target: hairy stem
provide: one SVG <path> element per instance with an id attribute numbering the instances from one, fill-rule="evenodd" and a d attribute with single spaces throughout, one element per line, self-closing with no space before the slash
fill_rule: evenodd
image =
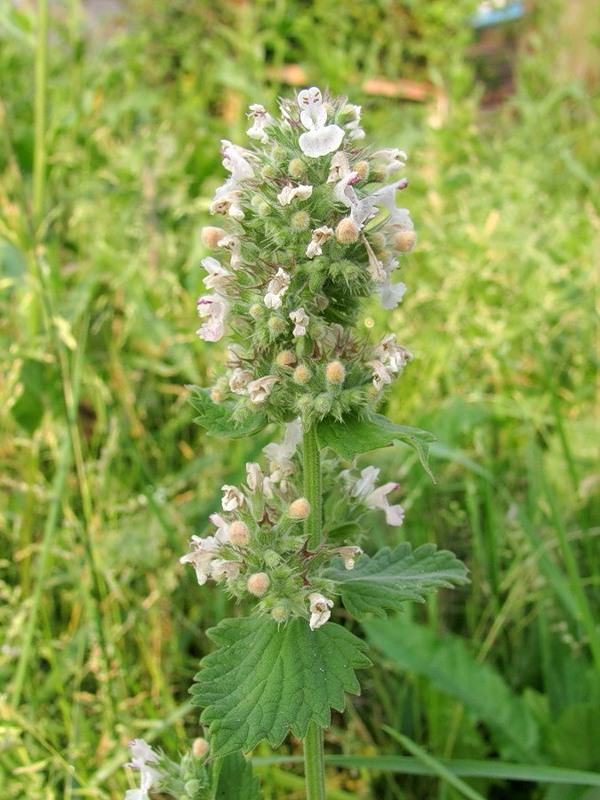
<path id="1" fill-rule="evenodd" d="M 304 493 L 311 506 L 311 513 L 305 523 L 305 531 L 308 541 L 308 546 L 311 550 L 315 550 L 321 542 L 322 514 L 322 490 L 320 456 L 315 425 L 309 426 L 303 425 L 303 465 Z"/>
<path id="2" fill-rule="evenodd" d="M 323 731 L 314 721 L 309 726 L 304 743 L 304 754 L 305 772 L 306 792 L 307 800 L 325 800 L 326 796 L 325 791 L 325 783 L 323 739 Z"/>
<path id="3" fill-rule="evenodd" d="M 303 425 L 303 467 L 304 493 L 311 506 L 311 512 L 305 523 L 305 531 L 309 548 L 314 551 L 321 543 L 322 529 L 322 489 L 320 455 L 315 425 Z M 305 776 L 307 800 L 325 800 L 325 783 L 323 737 L 322 729 L 314 722 L 309 726 L 304 743 Z"/>

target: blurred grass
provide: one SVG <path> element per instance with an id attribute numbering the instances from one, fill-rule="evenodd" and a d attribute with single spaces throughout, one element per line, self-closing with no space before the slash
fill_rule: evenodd
<path id="1" fill-rule="evenodd" d="M 382 728 L 386 723 L 442 759 L 510 760 L 598 772 L 600 683 L 598 474 L 595 341 L 599 228 L 597 179 L 598 101 L 580 82 L 555 81 L 551 43 L 556 3 L 538 8 L 518 68 L 515 94 L 501 107 L 482 113 L 467 57 L 469 2 L 373 2 L 360 7 L 321 0 L 309 9 L 299 3 L 153 3 L 137 0 L 104 32 L 86 32 L 80 4 L 51 4 L 47 75 L 37 107 L 47 114 L 36 140 L 33 81 L 40 17 L 25 5 L 4 7 L 0 15 L 0 343 L 0 521 L 2 532 L 0 595 L 0 784 L 6 798 L 121 798 L 126 785 L 124 744 L 135 735 L 157 740 L 172 754 L 199 731 L 194 714 L 184 714 L 187 688 L 208 643 L 203 631 L 231 609 L 218 592 L 198 586 L 177 564 L 191 533 L 201 530 L 224 482 L 236 482 L 265 441 L 222 444 L 203 438 L 186 403 L 185 383 L 206 383 L 219 364 L 218 348 L 196 340 L 193 303 L 200 288 L 198 235 L 214 188 L 223 180 L 217 143 L 222 136 L 244 142 L 244 109 L 249 102 L 275 103 L 285 65 L 299 64 L 312 82 L 349 94 L 365 107 L 365 125 L 382 144 L 404 147 L 411 154 L 409 205 L 418 227 L 420 246 L 405 264 L 406 300 L 392 315 L 368 308 L 377 330 L 392 327 L 417 357 L 389 400 L 388 414 L 438 434 L 434 487 L 404 451 L 378 452 L 372 458 L 402 483 L 408 519 L 401 533 L 416 544 L 435 540 L 467 560 L 474 580 L 468 590 L 443 595 L 407 616 L 414 648 L 410 665 L 391 652 L 396 626 L 391 623 L 382 665 L 364 674 L 364 691 L 328 733 L 328 751 L 344 755 L 394 754 L 399 746 Z M 359 769 L 331 773 L 332 790 L 379 798 L 453 798 L 461 795 L 439 778 Z M 362 94 L 364 79 L 375 76 L 433 81 L 449 97 L 448 113 Z M 595 796 L 579 786 L 501 781 L 493 770 L 471 786 L 485 796 L 564 800 Z M 508 750 L 494 723 L 503 696 L 523 723 L 514 740 L 536 727 L 529 751 Z M 262 774 L 266 797 L 302 796 L 278 768 Z M 453 682 L 431 673 L 433 656 L 454 663 Z M 374 546 L 390 542 L 389 530 L 374 530 Z M 478 698 L 487 683 L 503 688 Z"/>

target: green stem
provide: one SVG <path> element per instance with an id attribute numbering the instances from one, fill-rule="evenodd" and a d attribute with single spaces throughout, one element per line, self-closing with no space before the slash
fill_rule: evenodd
<path id="1" fill-rule="evenodd" d="M 44 205 L 46 158 L 46 105 L 47 71 L 48 8 L 48 0 L 39 0 L 38 5 L 36 53 L 35 64 L 34 133 L 33 193 L 33 202 L 32 209 L 34 224 L 37 230 L 42 218 Z"/>
<path id="2" fill-rule="evenodd" d="M 323 735 L 322 729 L 313 721 L 309 726 L 306 737 L 304 741 L 304 754 L 305 772 L 306 792 L 307 800 L 325 800 L 326 796 L 324 778 L 325 777 L 324 768 Z"/>
<path id="3" fill-rule="evenodd" d="M 307 536 L 309 549 L 314 550 L 321 544 L 322 513 L 322 490 L 320 456 L 315 425 L 312 426 L 303 426 L 303 463 L 304 493 L 311 506 L 311 513 L 305 524 L 305 532 Z"/>
<path id="4" fill-rule="evenodd" d="M 304 493 L 311 506 L 311 512 L 305 523 L 305 531 L 308 549 L 315 551 L 321 543 L 322 531 L 322 492 L 321 469 L 319 448 L 315 426 L 303 424 L 303 469 Z M 307 800 L 325 800 L 325 781 L 323 739 L 323 730 L 313 721 L 309 726 L 304 742 L 305 779 L 306 783 Z"/>

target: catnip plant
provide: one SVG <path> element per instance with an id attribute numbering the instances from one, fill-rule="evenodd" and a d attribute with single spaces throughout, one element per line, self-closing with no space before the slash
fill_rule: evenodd
<path id="1" fill-rule="evenodd" d="M 304 743 L 307 798 L 324 799 L 323 731 L 330 723 L 331 709 L 344 710 L 345 694 L 360 692 L 355 670 L 370 666 L 365 642 L 350 630 L 350 622 L 397 611 L 405 601 L 421 601 L 434 590 L 466 582 L 466 568 L 452 554 L 429 544 L 413 549 L 407 541 L 372 554 L 368 533 L 371 515 L 382 515 L 390 526 L 402 526 L 405 512 L 393 499 L 399 484 L 380 481 L 378 467 L 354 465 L 357 455 L 399 442 L 414 448 L 426 470 L 430 433 L 394 423 L 377 412 L 387 388 L 413 357 L 391 332 L 374 341 L 370 331 L 358 325 L 364 302 L 375 294 L 385 310 L 395 308 L 405 294 L 405 284 L 396 278 L 402 256 L 414 248 L 416 237 L 408 210 L 396 205 L 398 193 L 407 187 L 404 152 L 365 144 L 360 107 L 311 87 L 280 101 L 278 118 L 258 104 L 250 106 L 249 147 L 222 141 L 223 165 L 230 175 L 217 190 L 209 210 L 223 221 L 202 231 L 203 244 L 214 253 L 203 260 L 205 293 L 198 299 L 199 337 L 207 342 L 229 341 L 223 368 L 212 388 L 191 387 L 198 422 L 211 435 L 232 438 L 249 437 L 265 429 L 283 431 L 281 439 L 264 446 L 262 463 L 247 463 L 243 486 L 223 485 L 220 509 L 210 516 L 210 527 L 203 536 L 192 536 L 190 552 L 179 559 L 194 568 L 199 586 L 213 581 L 238 603 L 239 612 L 207 632 L 217 648 L 202 660 L 191 691 L 207 733 L 177 765 L 139 739 L 132 743 L 132 767 L 140 771 L 140 788 L 128 791 L 126 800 L 144 800 L 152 787 L 183 800 L 219 797 L 252 800 L 260 793 L 244 755 L 264 739 L 276 749 L 289 732 Z"/>

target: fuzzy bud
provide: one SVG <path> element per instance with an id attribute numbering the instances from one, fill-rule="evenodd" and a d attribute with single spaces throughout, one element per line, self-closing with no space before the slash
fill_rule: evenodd
<path id="1" fill-rule="evenodd" d="M 288 168 L 288 173 L 291 178 L 295 179 L 299 179 L 303 177 L 305 173 L 306 169 L 304 162 L 300 158 L 295 158 L 290 161 Z"/>
<path id="2" fill-rule="evenodd" d="M 314 304 L 316 308 L 320 311 L 324 311 L 328 307 L 329 303 L 329 299 L 325 295 L 321 294 L 316 294 L 313 299 Z"/>
<path id="3" fill-rule="evenodd" d="M 201 242 L 208 248 L 214 249 L 218 246 L 218 242 L 226 236 L 226 232 L 222 228 L 211 226 L 207 226 L 202 229 L 201 234 Z"/>
<path id="4" fill-rule="evenodd" d="M 272 608 L 270 612 L 272 619 L 278 623 L 282 623 L 286 621 L 289 617 L 289 613 L 286 607 L 282 604 L 278 604 Z"/>
<path id="5" fill-rule="evenodd" d="M 231 544 L 235 547 L 244 547 L 248 545 L 250 537 L 248 526 L 242 521 L 237 520 L 232 523 L 229 528 L 229 537 Z"/>
<path id="6" fill-rule="evenodd" d="M 295 382 L 301 385 L 305 384 L 310 380 L 311 376 L 310 370 L 304 365 L 300 363 L 295 369 L 293 373 L 293 378 Z"/>
<path id="7" fill-rule="evenodd" d="M 370 243 L 374 250 L 379 251 L 384 250 L 387 244 L 387 240 L 384 234 L 380 232 L 376 232 L 369 235 L 369 239 Z"/>
<path id="8" fill-rule="evenodd" d="M 263 552 L 263 557 L 265 565 L 270 569 L 274 569 L 281 561 L 281 557 L 275 550 L 269 549 Z"/>
<path id="9" fill-rule="evenodd" d="M 401 231 L 395 234 L 393 238 L 393 245 L 395 250 L 402 253 L 410 252 L 413 248 L 416 242 L 416 235 L 414 231 L 410 230 L 404 230 L 406 231 Z"/>
<path id="10" fill-rule="evenodd" d="M 291 226 L 294 231 L 303 231 L 308 229 L 310 225 L 310 215 L 305 211 L 299 211 L 294 213 L 292 217 L 290 222 Z"/>
<path id="11" fill-rule="evenodd" d="M 375 182 L 384 182 L 387 178 L 387 172 L 385 166 L 380 164 L 373 167 L 370 176 L 371 180 Z"/>
<path id="12" fill-rule="evenodd" d="M 279 353 L 276 358 L 276 364 L 280 367 L 290 367 L 295 365 L 297 360 L 295 355 L 292 351 L 288 350 L 284 350 Z"/>
<path id="13" fill-rule="evenodd" d="M 284 334 L 287 330 L 287 324 L 284 320 L 277 316 L 271 316 L 268 322 L 268 327 L 270 335 L 275 338 Z"/>
<path id="14" fill-rule="evenodd" d="M 354 165 L 353 169 L 359 176 L 361 180 L 366 180 L 369 176 L 370 171 L 370 167 L 368 162 L 363 160 Z"/>
<path id="15" fill-rule="evenodd" d="M 259 320 L 262 315 L 263 311 L 263 307 L 257 303 L 253 303 L 248 310 L 250 315 L 254 320 Z"/>
<path id="16" fill-rule="evenodd" d="M 314 411 L 319 415 L 323 416 L 330 412 L 331 406 L 331 398 L 326 394 L 320 394 L 314 399 L 313 406 Z"/>
<path id="17" fill-rule="evenodd" d="M 360 229 L 356 222 L 350 217 L 346 217 L 339 222 L 335 230 L 336 239 L 343 244 L 351 244 L 358 241 L 360 234 Z"/>
<path id="18" fill-rule="evenodd" d="M 335 360 L 327 364 L 325 373 L 327 381 L 332 384 L 339 385 L 343 384 L 346 373 L 344 365 L 339 360 Z"/>
<path id="19" fill-rule="evenodd" d="M 217 386 L 213 386 L 210 391 L 210 396 L 213 402 L 216 404 L 222 403 L 225 398 L 225 396 L 221 390 Z"/>
<path id="20" fill-rule="evenodd" d="M 208 754 L 210 750 L 210 746 L 208 742 L 203 737 L 199 737 L 194 739 L 191 750 L 193 756 L 198 759 L 202 759 Z"/>
<path id="21" fill-rule="evenodd" d="M 307 499 L 302 497 L 295 500 L 288 506 L 287 513 L 289 517 L 298 520 L 303 520 L 309 517 L 311 510 L 311 506 Z"/>
<path id="22" fill-rule="evenodd" d="M 268 575 L 263 572 L 251 574 L 249 577 L 246 584 L 248 591 L 256 597 L 262 597 L 268 590 L 270 583 L 270 579 Z"/>
<path id="23" fill-rule="evenodd" d="M 277 169 L 274 166 L 266 164 L 261 171 L 261 175 L 264 179 L 269 180 L 276 178 L 278 173 Z"/>

